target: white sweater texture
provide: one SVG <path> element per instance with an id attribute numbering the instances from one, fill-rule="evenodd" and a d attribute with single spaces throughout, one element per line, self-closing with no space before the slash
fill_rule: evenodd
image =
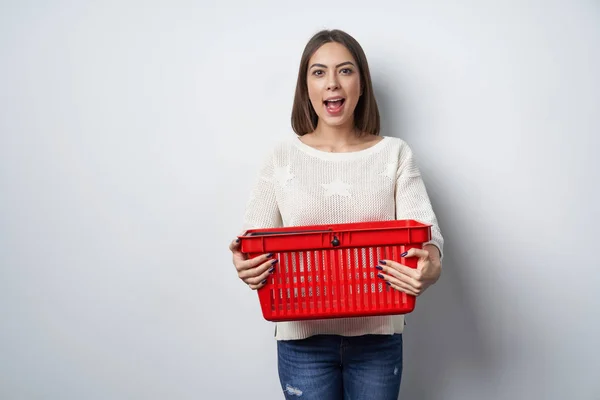
<path id="1" fill-rule="evenodd" d="M 391 220 L 396 219 L 411 219 L 432 225 L 432 238 L 430 242 L 443 251 L 443 239 L 427 192 L 411 149 L 402 139 L 386 136 L 372 147 L 354 152 L 332 153 L 318 150 L 305 144 L 297 136 L 293 136 L 278 143 L 267 156 L 261 167 L 244 214 L 244 229 L 281 227 Z M 318 334 L 335 334 L 345 336 L 356 336 L 368 334 L 387 334 L 402 333 L 404 328 L 404 315 L 311 320 L 276 323 L 276 340 L 302 339 Z"/>

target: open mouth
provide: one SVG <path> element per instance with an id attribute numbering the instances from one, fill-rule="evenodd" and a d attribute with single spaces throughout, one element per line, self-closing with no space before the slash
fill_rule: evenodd
<path id="1" fill-rule="evenodd" d="M 331 113 L 335 113 L 340 111 L 345 102 L 345 98 L 338 98 L 334 99 L 326 100 L 324 102 L 327 110 Z"/>

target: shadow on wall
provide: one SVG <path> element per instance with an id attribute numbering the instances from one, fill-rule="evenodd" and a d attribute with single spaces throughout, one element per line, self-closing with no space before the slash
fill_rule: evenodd
<path id="1" fill-rule="evenodd" d="M 497 358 L 492 354 L 493 344 L 488 342 L 477 320 L 477 303 L 474 295 L 470 294 L 468 288 L 468 273 L 465 263 L 469 261 L 466 228 L 459 226 L 460 222 L 452 219 L 452 201 L 446 201 L 440 188 L 431 188 L 426 175 L 423 176 L 445 239 L 443 272 L 439 281 L 417 300 L 415 311 L 406 318 L 407 323 L 404 336 L 404 368 L 400 399 L 412 399 L 427 400 L 442 399 L 447 400 L 459 389 L 454 385 L 467 384 L 473 385 L 473 391 L 477 393 L 476 385 L 484 381 L 493 371 L 493 360 Z M 408 125 L 404 116 L 405 107 L 397 88 L 392 90 L 380 85 L 374 85 L 382 118 L 383 135 L 400 137 L 411 143 L 410 136 L 405 129 Z"/>

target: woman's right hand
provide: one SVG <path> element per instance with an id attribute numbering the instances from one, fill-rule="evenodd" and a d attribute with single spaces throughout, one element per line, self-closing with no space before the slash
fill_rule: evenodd
<path id="1" fill-rule="evenodd" d="M 272 259 L 273 254 L 264 254 L 251 259 L 248 259 L 247 255 L 241 252 L 241 245 L 238 239 L 232 241 L 229 247 L 233 256 L 233 263 L 238 273 L 238 277 L 248 285 L 252 290 L 260 289 L 266 284 L 268 276 L 275 270 L 275 264 L 279 261 L 276 259 Z"/>

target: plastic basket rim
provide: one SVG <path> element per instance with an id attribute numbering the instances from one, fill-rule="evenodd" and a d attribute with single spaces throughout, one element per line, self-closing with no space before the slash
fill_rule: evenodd
<path id="1" fill-rule="evenodd" d="M 293 226 L 270 228 L 247 229 L 238 236 L 239 239 L 253 239 L 266 236 L 283 236 L 300 235 L 324 233 L 360 232 L 371 231 L 381 231 L 403 229 L 411 229 L 428 228 L 433 226 L 432 224 L 426 223 L 411 219 L 406 219 L 402 220 L 370 221 L 365 222 L 334 224 L 311 225 L 303 226 Z M 336 229 L 331 228 L 334 226 L 338 226 L 358 224 L 362 224 L 383 222 L 387 223 L 394 222 L 415 222 L 418 226 L 407 226 L 403 227 L 397 226 L 372 227 L 354 228 L 350 226 L 346 228 Z M 295 228 L 299 229 L 298 231 L 286 232 L 276 232 L 272 234 L 267 234 L 260 236 L 249 236 L 248 233 L 257 233 L 273 231 L 279 229 L 293 229 Z M 315 229 L 320 227 L 323 229 L 319 231 Z M 310 230 L 305 228 L 312 228 Z"/>

